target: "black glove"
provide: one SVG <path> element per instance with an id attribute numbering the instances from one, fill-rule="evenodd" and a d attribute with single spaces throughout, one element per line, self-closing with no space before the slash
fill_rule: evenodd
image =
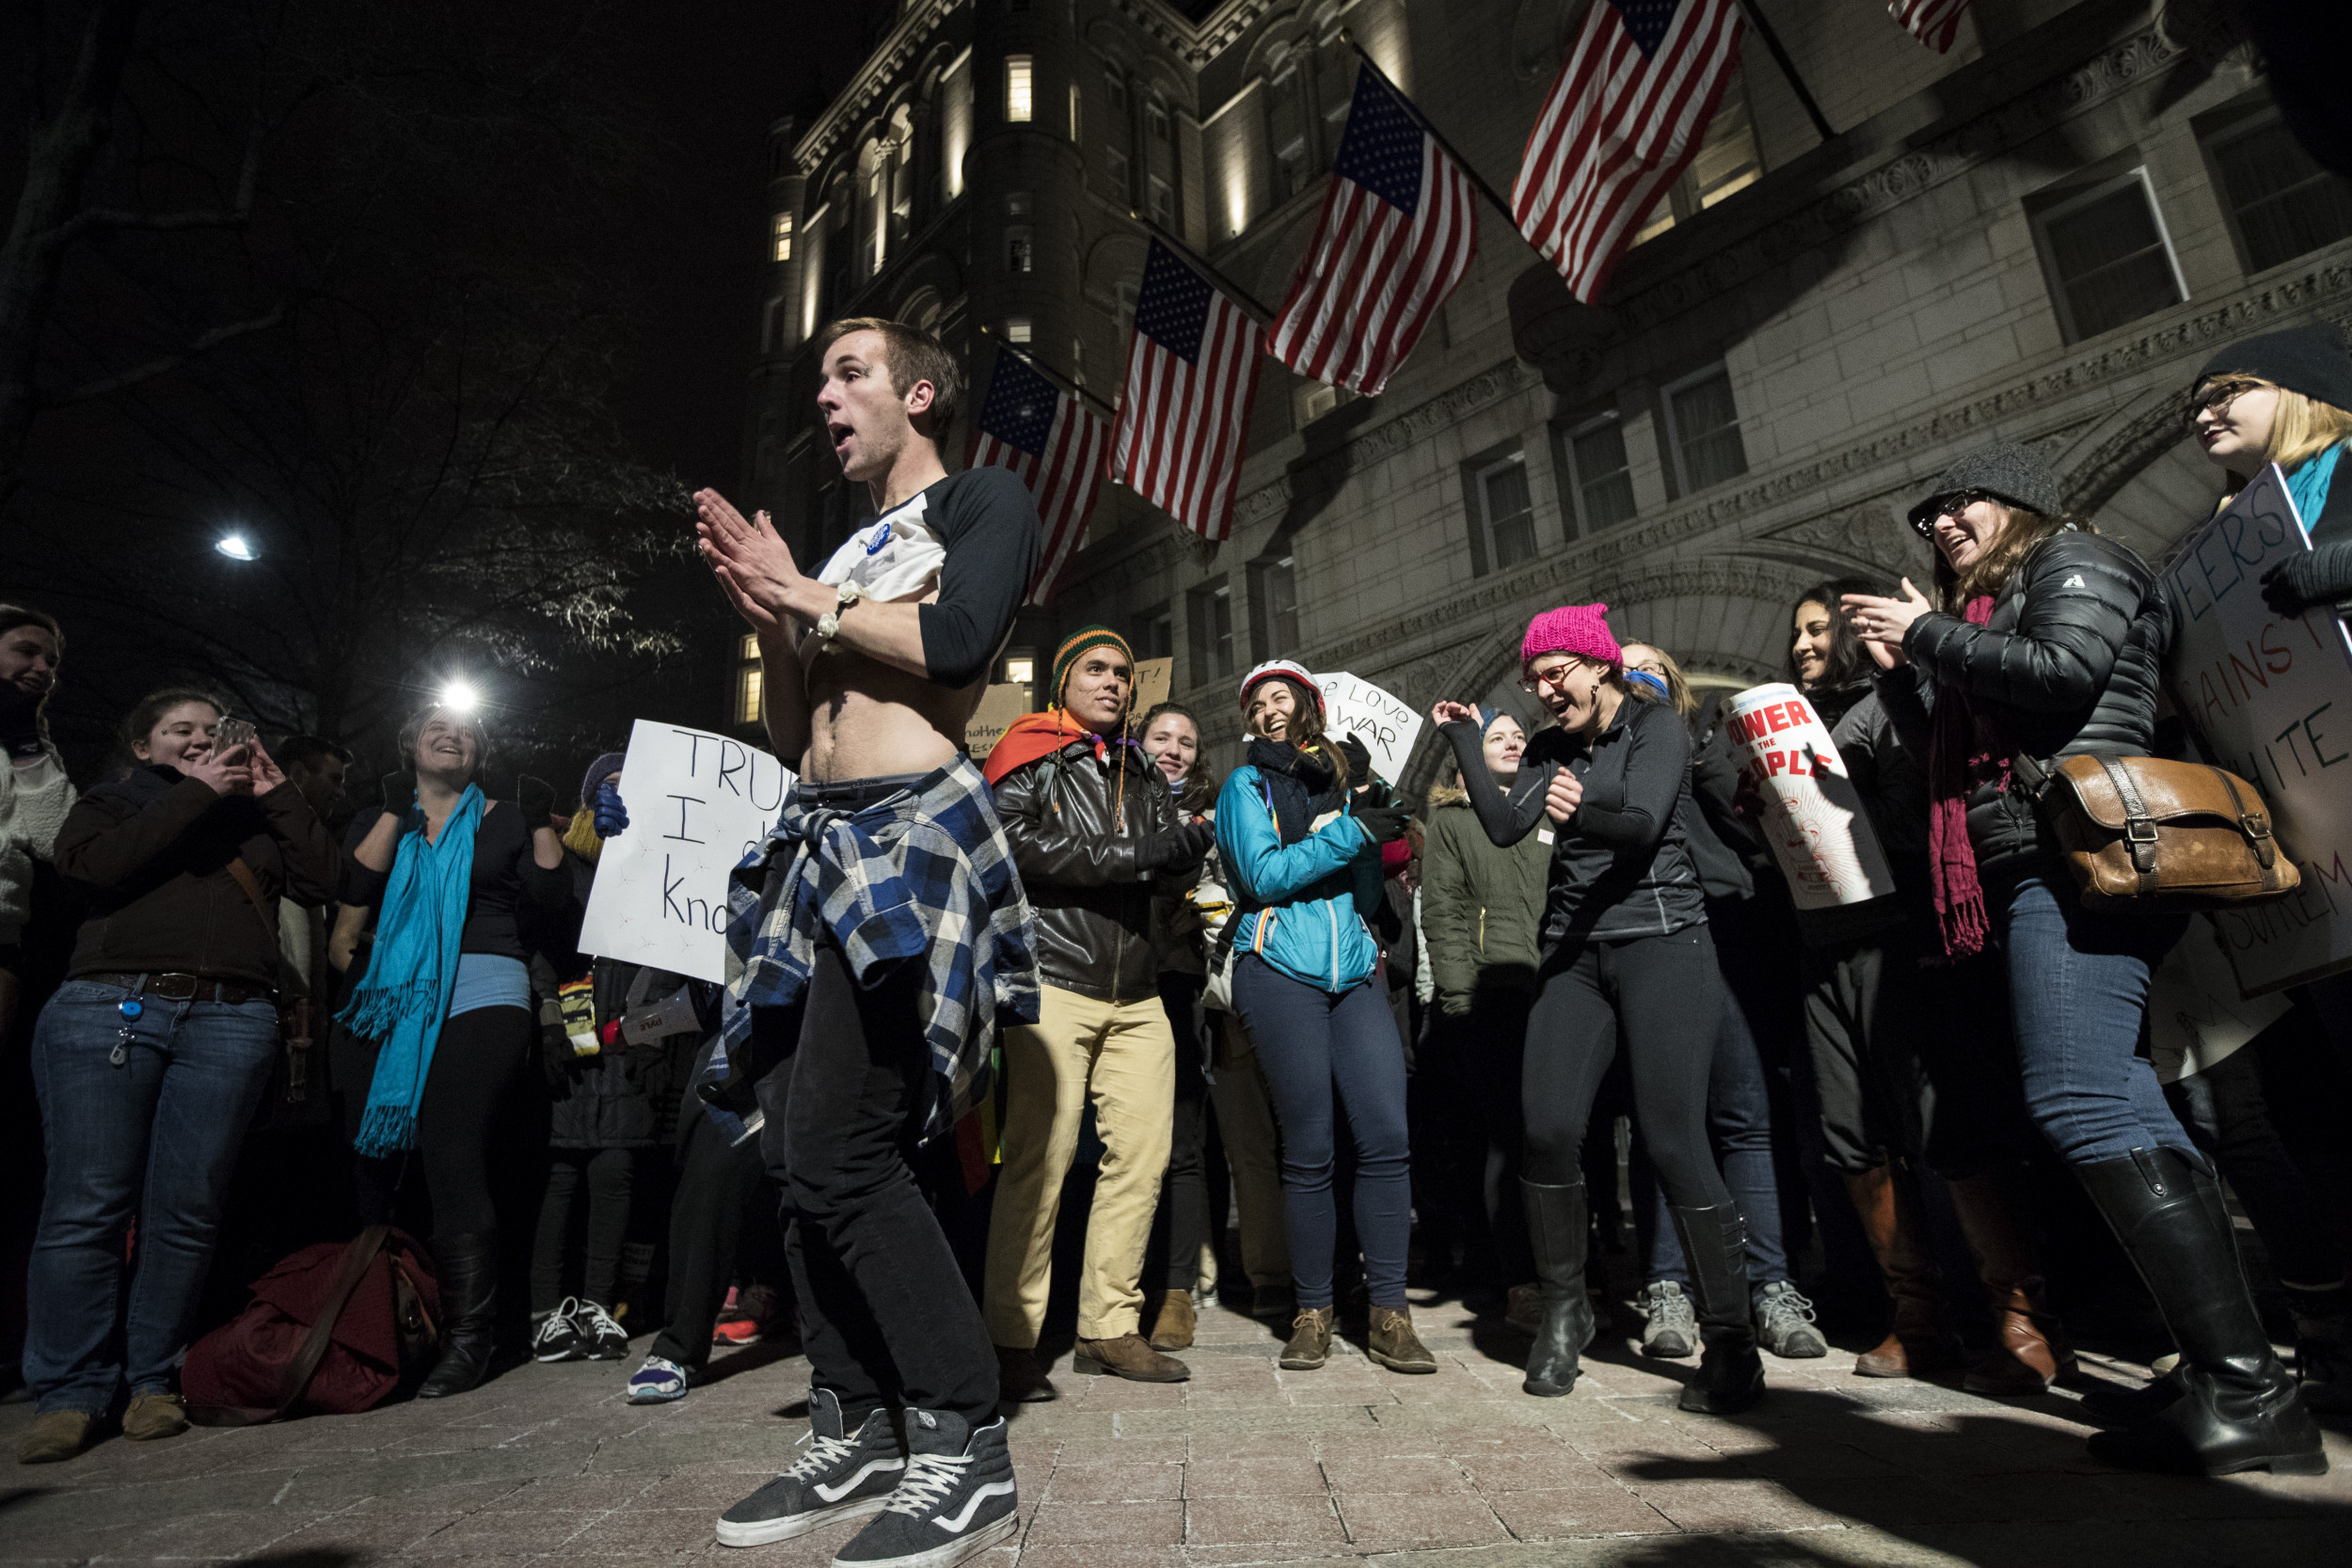
<path id="1" fill-rule="evenodd" d="M 1371 759 L 1364 742 L 1354 732 L 1347 732 L 1341 736 L 1337 743 L 1340 751 L 1348 762 L 1351 786 L 1360 787 L 1372 782 L 1374 775 Z"/>
<path id="2" fill-rule="evenodd" d="M 19 688 L 11 681 L 0 681 L 0 754 L 11 759 L 38 757 L 43 751 L 39 723 L 40 700 Z"/>
<path id="3" fill-rule="evenodd" d="M 413 773 L 405 769 L 396 769 L 382 776 L 380 788 L 383 806 L 389 814 L 405 818 L 416 805 L 416 779 Z"/>
<path id="4" fill-rule="evenodd" d="M 2276 614 L 2282 616 L 2299 615 L 2316 600 L 2314 576 L 2315 557 L 2307 551 L 2298 556 L 2278 562 L 2265 572 L 2259 579 L 2262 594 L 2267 607 Z"/>
<path id="5" fill-rule="evenodd" d="M 1360 809 L 1353 814 L 1355 820 L 1359 823 L 1375 843 L 1383 844 L 1393 842 L 1405 834 L 1411 814 L 1407 808 L 1399 803 Z"/>
<path id="6" fill-rule="evenodd" d="M 1215 840 L 1214 827 L 1204 822 L 1189 822 L 1148 835 L 1137 847 L 1138 869 L 1154 872 L 1181 870 L 1199 863 Z"/>
<path id="7" fill-rule="evenodd" d="M 516 799 L 529 830 L 550 826 L 555 795 L 552 784 L 525 773 L 517 778 Z"/>

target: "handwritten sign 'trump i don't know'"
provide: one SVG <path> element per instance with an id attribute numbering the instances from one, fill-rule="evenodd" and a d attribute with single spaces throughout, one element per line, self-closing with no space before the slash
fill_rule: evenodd
<path id="1" fill-rule="evenodd" d="M 795 776 L 768 752 L 716 734 L 639 719 L 633 727 L 622 774 L 621 794 L 629 816 L 629 827 L 604 843 L 581 932 L 580 950 L 714 982 L 723 980 L 728 874 L 759 844 L 777 818 Z"/>
<path id="2" fill-rule="evenodd" d="M 2201 738 L 2212 761 L 2256 784 L 2270 810 L 2279 838 L 2301 872 L 2301 888 L 2279 902 L 2217 911 L 2214 917 L 2245 996 L 2260 995 L 2352 966 L 2352 641 L 2332 609 L 2322 605 L 2291 619 L 2274 616 L 2261 596 L 2260 577 L 2273 565 L 2311 548 L 2278 467 L 2270 466 L 2249 482 L 2232 503 L 2183 544 L 2163 575 L 2181 624 L 2167 667 L 2175 705 Z"/>
<path id="3" fill-rule="evenodd" d="M 1773 683 L 1744 690 L 1728 699 L 1729 733 L 1749 757 L 1749 769 L 1766 805 L 1765 834 L 1787 879 L 1794 904 L 1801 909 L 1814 910 L 1865 902 L 1895 892 L 1891 872 L 1859 797 L 1825 725 L 1792 685 Z"/>

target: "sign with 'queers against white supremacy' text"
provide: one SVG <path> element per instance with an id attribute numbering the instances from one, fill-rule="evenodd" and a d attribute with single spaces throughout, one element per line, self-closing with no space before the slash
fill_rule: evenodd
<path id="1" fill-rule="evenodd" d="M 639 719 L 633 726 L 619 785 L 629 826 L 604 843 L 581 931 L 580 951 L 720 983 L 725 978 L 724 936 L 729 873 L 760 844 L 777 818 L 796 776 L 768 752 L 716 734 Z"/>
<path id="2" fill-rule="evenodd" d="M 2167 665 L 2174 704 L 2217 765 L 2252 783 L 2265 797 L 2280 843 L 2298 866 L 2302 886 L 2283 899 L 2213 915 L 2245 996 L 2263 994 L 2352 966 L 2352 641 L 2333 609 L 2323 604 L 2291 619 L 2272 614 L 2262 596 L 2260 578 L 2270 567 L 2309 550 L 2307 533 L 2275 464 L 2250 481 L 2231 504 L 2185 540 L 2163 574 L 2180 627 Z"/>

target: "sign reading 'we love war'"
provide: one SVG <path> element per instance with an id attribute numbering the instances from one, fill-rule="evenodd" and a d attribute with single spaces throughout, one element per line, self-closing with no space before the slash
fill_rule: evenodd
<path id="1" fill-rule="evenodd" d="M 2181 624 L 2167 667 L 2175 706 L 2199 736 L 2211 761 L 2256 784 L 2270 811 L 2279 841 L 2299 868 L 2301 887 L 2280 901 L 2213 913 L 2244 995 L 2252 997 L 2352 967 L 2352 642 L 2335 610 L 2324 604 L 2293 618 L 2274 615 L 2262 598 L 2260 579 L 2271 567 L 2311 549 L 2308 534 L 2275 464 L 2249 483 L 2232 503 L 2181 545 L 2163 575 Z"/>
<path id="2" fill-rule="evenodd" d="M 1885 857 L 1826 725 L 1792 685 L 1772 683 L 1741 691 L 1728 700 L 1730 736 L 1746 751 L 1750 772 L 1766 805 L 1765 833 L 1799 909 L 1820 909 L 1864 902 L 1891 895 L 1896 889 Z"/>

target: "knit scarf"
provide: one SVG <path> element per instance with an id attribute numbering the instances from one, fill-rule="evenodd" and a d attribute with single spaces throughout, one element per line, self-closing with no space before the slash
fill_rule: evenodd
<path id="1" fill-rule="evenodd" d="M 1343 803 L 1339 792 L 1333 789 L 1334 770 L 1327 760 L 1318 753 L 1303 752 L 1290 744 L 1253 737 L 1247 751 L 1246 761 L 1256 768 L 1264 782 L 1281 845 L 1295 845 L 1307 836 L 1315 816 Z"/>
<path id="2" fill-rule="evenodd" d="M 2293 472 L 2285 476 L 2290 496 L 2308 533 L 2325 508 L 2331 489 L 2332 478 L 2345 445 L 2340 443 L 2298 465 Z"/>
<path id="3" fill-rule="evenodd" d="M 356 1151 L 380 1158 L 413 1146 L 417 1111 L 455 983 L 478 827 L 485 807 L 479 786 L 469 784 L 450 815 L 437 842 L 428 842 L 420 825 L 404 831 L 381 907 L 373 955 L 365 976 L 339 1017 L 355 1034 L 381 1041 Z"/>
<path id="4" fill-rule="evenodd" d="M 1949 685 L 1937 690 L 1928 756 L 1930 866 L 1935 908 L 1947 954 L 1956 958 L 1980 952 L 1990 929 L 1976 857 L 1967 828 L 1968 799 L 1977 784 L 1995 781 L 2006 793 L 2013 751 L 1993 715 L 1978 713 L 1964 689 Z M 1990 594 L 1971 598 L 1963 612 L 1968 625 L 1987 626 L 1996 601 Z"/>
<path id="5" fill-rule="evenodd" d="M 1127 746 L 1140 752 L 1139 742 L 1123 735 L 1108 739 L 1089 730 L 1061 708 L 1022 716 L 1008 729 L 989 753 L 981 771 L 992 787 L 1016 768 L 1054 753 L 1075 741 L 1089 741 L 1097 762 L 1108 764 L 1112 746 Z"/>

